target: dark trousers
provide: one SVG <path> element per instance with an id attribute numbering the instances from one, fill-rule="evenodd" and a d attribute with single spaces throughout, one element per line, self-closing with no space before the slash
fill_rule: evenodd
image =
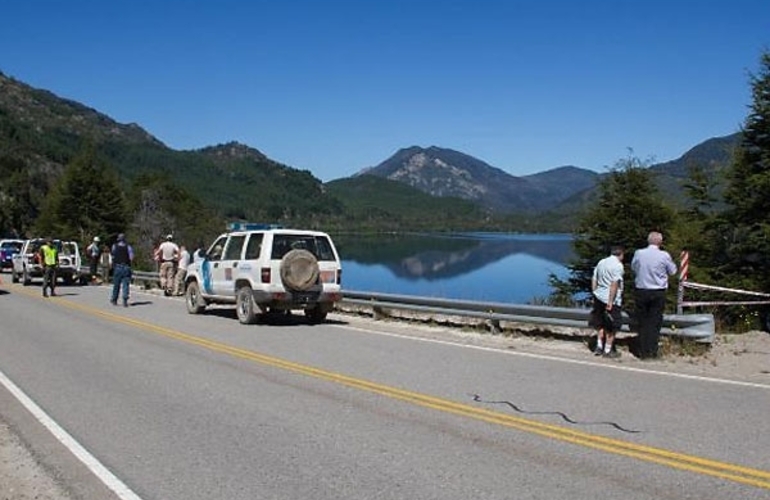
<path id="1" fill-rule="evenodd" d="M 99 257 L 91 257 L 90 259 L 89 266 L 90 278 L 94 280 L 97 276 L 98 271 Z"/>
<path id="2" fill-rule="evenodd" d="M 666 290 L 635 289 L 636 311 L 636 317 L 638 333 L 638 354 L 640 358 L 658 357 L 658 343 L 663 321 L 663 315 L 666 299 Z"/>
<path id="3" fill-rule="evenodd" d="M 43 270 L 43 293 L 46 294 L 47 293 L 46 288 L 50 288 L 51 294 L 55 293 L 56 279 L 57 281 L 56 270 L 56 266 L 45 266 Z"/>

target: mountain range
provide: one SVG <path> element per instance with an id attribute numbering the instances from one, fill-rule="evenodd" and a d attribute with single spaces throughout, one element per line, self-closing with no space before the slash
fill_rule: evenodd
<path id="1" fill-rule="evenodd" d="M 499 213 L 553 211 L 580 205 L 592 191 L 604 174 L 573 166 L 563 166 L 527 176 L 514 176 L 464 153 L 434 146 L 426 148 L 413 146 L 402 149 L 378 165 L 361 170 L 357 175 L 372 175 L 406 184 L 433 196 L 450 196 L 472 201 Z M 672 201 L 680 200 L 682 182 L 689 177 L 689 165 L 699 165 L 708 175 L 719 179 L 719 174 L 731 161 L 734 148 L 738 145 L 742 134 L 736 133 L 728 136 L 709 139 L 687 151 L 678 159 L 650 166 L 657 184 L 664 196 Z"/>
<path id="2" fill-rule="evenodd" d="M 357 175 L 374 175 L 407 184 L 433 196 L 447 196 L 470 200 L 497 212 L 507 213 L 525 210 L 532 211 L 552 209 L 576 193 L 594 187 L 600 174 L 573 166 L 564 166 L 533 175 L 517 177 L 464 153 L 434 146 L 426 148 L 413 146 L 401 150 L 375 167 L 362 170 Z"/>
<path id="3" fill-rule="evenodd" d="M 472 225 L 494 214 L 557 212 L 583 204 L 603 174 L 574 166 L 563 166 L 532 175 L 515 176 L 470 155 L 447 148 L 411 146 L 398 151 L 378 165 L 360 170 L 349 177 L 323 183 L 309 171 L 297 169 L 272 160 L 255 148 L 234 142 L 185 151 L 171 149 L 137 124 L 121 124 L 104 114 L 85 105 L 30 86 L 0 72 L 0 167 L 21 161 L 29 171 L 60 173 L 86 142 L 92 144 L 115 168 L 127 184 L 143 173 L 163 174 L 176 181 L 227 218 L 265 219 L 333 220 L 342 225 L 355 220 L 396 220 L 402 225 L 431 213 L 445 217 L 434 221 L 438 225 L 461 219 Z M 714 175 L 729 163 L 740 133 L 709 139 L 695 146 L 676 160 L 651 166 L 663 191 L 673 199 L 681 198 L 680 183 L 687 175 L 687 166 L 695 162 Z"/>

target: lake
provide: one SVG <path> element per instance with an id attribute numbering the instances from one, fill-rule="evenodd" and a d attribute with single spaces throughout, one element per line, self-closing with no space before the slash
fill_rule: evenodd
<path id="1" fill-rule="evenodd" d="M 343 269 L 342 281 L 343 289 L 362 291 L 480 301 L 526 304 L 551 294 L 548 279 L 551 274 L 565 279 L 568 275 L 567 264 L 573 256 L 572 236 L 567 234 L 479 233 L 448 234 L 400 234 L 369 236 L 344 234 L 333 236 L 340 255 Z"/>

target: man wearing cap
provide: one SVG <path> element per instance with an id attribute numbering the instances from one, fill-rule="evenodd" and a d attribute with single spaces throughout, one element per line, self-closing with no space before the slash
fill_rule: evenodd
<path id="1" fill-rule="evenodd" d="M 89 270 L 91 282 L 96 282 L 97 278 L 98 271 L 98 267 L 101 255 L 100 239 L 98 236 L 94 236 L 93 240 L 90 245 L 86 248 L 86 252 L 89 260 Z"/>
<path id="2" fill-rule="evenodd" d="M 113 271 L 113 285 L 110 303 L 117 306 L 119 294 L 122 288 L 123 307 L 128 307 L 129 293 L 130 289 L 129 285 L 132 274 L 132 263 L 134 259 L 134 252 L 132 247 L 125 241 L 125 235 L 122 233 L 118 235 L 116 243 L 111 247 L 111 252 Z"/>
<path id="3" fill-rule="evenodd" d="M 158 248 L 160 260 L 159 276 L 161 288 L 167 296 L 172 295 L 174 284 L 174 279 L 176 272 L 176 267 L 179 257 L 179 247 L 174 243 L 172 234 L 168 234 L 165 241 Z"/>

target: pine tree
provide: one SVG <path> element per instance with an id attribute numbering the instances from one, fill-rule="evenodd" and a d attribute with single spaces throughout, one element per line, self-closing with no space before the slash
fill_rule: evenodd
<path id="1" fill-rule="evenodd" d="M 743 128 L 743 139 L 728 174 L 728 185 L 724 195 L 729 206 L 724 215 L 723 241 L 719 242 L 723 276 L 733 285 L 760 291 L 770 291 L 770 52 L 765 52 L 761 57 L 761 68 L 759 73 L 750 77 L 753 101 Z"/>
<path id="2" fill-rule="evenodd" d="M 679 214 L 679 223 L 676 230 L 678 243 L 691 254 L 689 276 L 692 280 L 704 283 L 709 283 L 714 281 L 712 270 L 714 262 L 714 244 L 715 236 L 718 232 L 718 204 L 721 198 L 718 191 L 723 173 L 709 174 L 703 165 L 696 163 L 687 164 L 688 176 L 682 186 L 685 195 L 687 199 L 687 208 Z"/>
<path id="3" fill-rule="evenodd" d="M 126 231 L 127 215 L 125 199 L 116 174 L 105 162 L 97 157 L 93 147 L 88 146 L 67 165 L 62 175 L 53 189 L 37 223 L 40 234 L 45 234 L 64 239 L 73 239 L 84 243 L 90 241 L 91 237 L 100 235 L 104 238 L 109 238 Z"/>
<path id="4" fill-rule="evenodd" d="M 567 284 L 551 280 L 563 296 L 566 289 L 573 294 L 589 294 L 593 269 L 598 261 L 609 254 L 611 245 L 621 245 L 625 247 L 629 262 L 634 249 L 645 246 L 648 233 L 654 229 L 665 233 L 672 227 L 674 215 L 672 210 L 661 200 L 654 182 L 653 174 L 642 161 L 631 155 L 618 161 L 615 166 L 598 184 L 595 202 L 590 204 L 590 208 L 579 217 L 573 245 L 577 257 L 569 266 L 570 277 Z"/>

